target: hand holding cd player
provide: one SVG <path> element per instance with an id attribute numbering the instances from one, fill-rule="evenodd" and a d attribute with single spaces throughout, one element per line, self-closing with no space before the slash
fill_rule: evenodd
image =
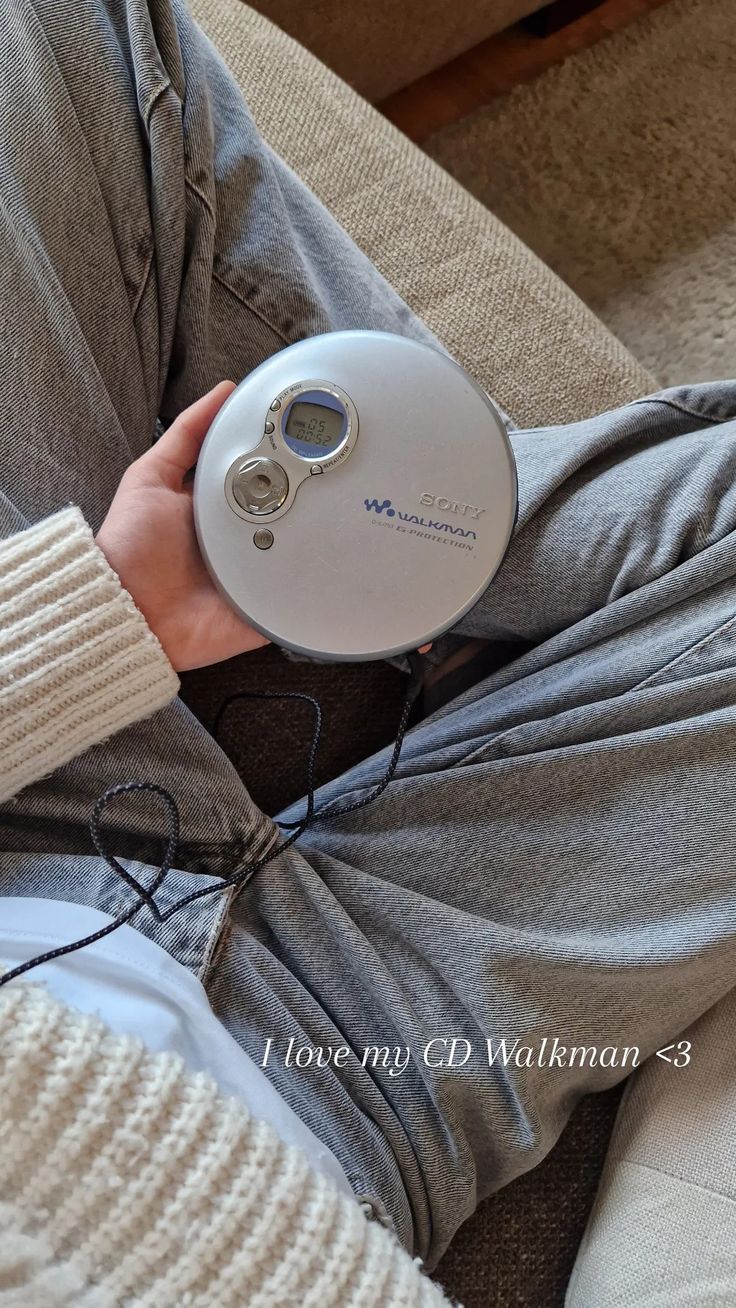
<path id="1" fill-rule="evenodd" d="M 513 529 L 517 502 L 515 465 L 504 426 L 489 398 L 456 363 L 432 348 L 384 333 L 346 332 L 307 339 L 270 358 L 246 378 L 215 413 L 197 463 L 194 493 L 195 522 L 202 554 L 213 580 L 234 611 L 281 646 L 326 659 L 360 660 L 413 651 L 451 627 L 480 596 L 501 562 Z M 382 778 L 367 794 L 314 811 L 314 765 L 320 722 L 318 709 L 309 762 L 308 801 L 303 817 L 282 823 L 283 839 L 218 883 L 192 889 L 160 913 L 153 895 L 175 861 L 180 818 L 175 799 L 157 782 L 137 779 L 113 785 L 97 799 L 90 830 L 98 852 L 116 873 L 121 866 L 106 850 L 100 826 L 106 807 L 128 793 L 150 792 L 165 803 L 170 828 L 162 865 L 150 891 L 133 882 L 139 897 L 105 928 L 106 935 L 128 922 L 144 903 L 163 921 L 200 898 L 246 883 L 315 822 L 335 820 L 378 799 L 395 775 L 412 704 L 422 682 L 421 659 L 410 654 L 412 675 L 393 750 Z M 163 491 L 179 490 L 187 467 L 185 429 L 171 431 L 138 462 L 136 478 L 129 488 L 133 501 L 140 498 L 141 463 L 148 489 Z M 62 954 L 71 954 L 100 939 L 98 932 L 28 960 L 0 975 L 0 986 Z M 115 556 L 115 532 L 110 513 L 97 538 Z M 187 414 L 190 423 L 219 401 L 214 390 Z M 223 702 L 216 723 L 233 700 L 280 696 L 244 690 Z"/>
<path id="2" fill-rule="evenodd" d="M 502 561 L 514 524 L 517 499 L 515 464 L 504 425 L 490 399 L 460 366 L 438 350 L 388 333 L 353 330 L 308 338 L 267 359 L 236 388 L 212 422 L 198 461 L 194 494 L 196 530 L 204 560 L 218 588 L 237 612 L 276 644 L 314 657 L 333 660 L 374 659 L 414 650 L 446 631 L 478 600 Z"/>

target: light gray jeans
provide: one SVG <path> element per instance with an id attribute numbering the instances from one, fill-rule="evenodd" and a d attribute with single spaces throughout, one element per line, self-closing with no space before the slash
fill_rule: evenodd
<path id="1" fill-rule="evenodd" d="M 321 823 L 234 897 L 211 896 L 159 928 L 142 913 L 138 924 L 204 978 L 215 1013 L 257 1062 L 273 1037 L 268 1073 L 283 1096 L 339 1157 L 354 1187 L 430 1266 L 481 1198 L 538 1162 L 553 1144 L 578 1096 L 625 1076 L 626 1065 L 489 1061 L 487 1041 L 639 1048 L 642 1057 L 671 1040 L 736 982 L 736 862 L 733 801 L 736 742 L 736 384 L 719 383 L 669 391 L 570 427 L 513 433 L 522 494 L 517 532 L 503 569 L 461 630 L 475 636 L 533 641 L 532 650 L 417 727 L 407 739 L 397 777 L 378 802 L 331 825 Z M 223 376 L 239 378 L 265 356 L 303 335 L 332 328 L 364 326 L 428 335 L 309 193 L 263 144 L 225 67 L 176 0 L 0 0 L 0 529 L 9 534 L 72 500 L 98 526 L 124 469 L 152 440 L 158 414 L 168 419 Z M 182 810 L 184 843 L 162 901 L 233 870 L 264 847 L 274 831 L 204 728 L 178 702 L 28 789 L 0 812 L 0 884 L 4 892 L 76 899 L 115 913 L 129 893 L 90 851 L 87 823 L 94 799 L 110 783 L 143 775 L 168 787 Z M 161 812 L 140 802 L 116 813 L 112 844 L 122 856 L 155 865 Z M 290 1039 L 297 1046 L 350 1047 L 346 1066 L 297 1070 L 284 1057 Z M 322 790 L 321 801 L 361 795 L 384 771 L 381 755 Z M 436 1066 L 452 1037 L 457 1037 L 456 1067 Z"/>

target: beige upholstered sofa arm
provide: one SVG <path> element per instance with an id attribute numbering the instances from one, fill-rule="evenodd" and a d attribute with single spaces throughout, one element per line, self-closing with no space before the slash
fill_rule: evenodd
<path id="1" fill-rule="evenodd" d="M 301 46 L 238 0 L 192 0 L 192 11 L 229 64 L 265 138 L 313 190 L 399 293 L 459 360 L 520 424 L 531 426 L 577 419 L 652 390 L 656 382 L 567 287 L 490 213 L 377 112 Z"/>
<path id="2" fill-rule="evenodd" d="M 304 44 L 369 100 L 379 100 L 538 9 L 550 0 L 464 0 L 458 5 L 449 4 L 447 0 L 350 0 L 322 0 L 317 4 L 296 0 L 256 0 L 253 7 Z"/>
<path id="3" fill-rule="evenodd" d="M 681 1066 L 652 1057 L 630 1082 L 621 1105 L 597 1199 L 579 1251 L 566 1301 L 567 1308 L 643 1308 L 653 1304 L 728 1308 L 736 1302 L 736 1040 L 736 992 L 732 991 L 684 1034 L 668 1052 Z M 680 1039 L 692 1047 L 678 1050 Z"/>

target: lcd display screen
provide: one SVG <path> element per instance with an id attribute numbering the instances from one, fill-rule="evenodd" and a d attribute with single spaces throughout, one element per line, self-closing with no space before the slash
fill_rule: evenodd
<path id="1" fill-rule="evenodd" d="M 338 443 L 343 433 L 344 417 L 338 410 L 306 401 L 295 401 L 291 407 L 285 427 L 285 434 L 291 438 L 319 448 L 328 449 Z"/>

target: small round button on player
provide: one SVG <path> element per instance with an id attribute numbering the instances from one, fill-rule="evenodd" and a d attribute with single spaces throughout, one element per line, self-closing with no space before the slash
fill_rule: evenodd
<path id="1" fill-rule="evenodd" d="M 281 465 L 267 458 L 245 459 L 234 475 L 232 482 L 232 494 L 237 503 L 245 512 L 256 515 L 272 513 L 282 506 L 288 495 L 289 485 L 287 476 Z"/>

